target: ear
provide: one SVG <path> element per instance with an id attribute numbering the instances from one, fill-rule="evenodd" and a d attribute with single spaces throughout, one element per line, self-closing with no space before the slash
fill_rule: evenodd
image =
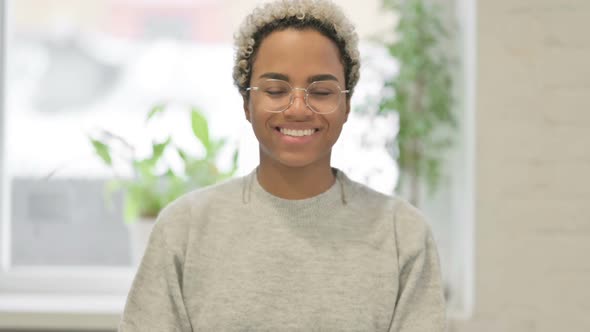
<path id="1" fill-rule="evenodd" d="M 250 114 L 249 99 L 245 94 L 242 94 L 243 104 L 243 108 L 247 122 L 251 122 Z"/>

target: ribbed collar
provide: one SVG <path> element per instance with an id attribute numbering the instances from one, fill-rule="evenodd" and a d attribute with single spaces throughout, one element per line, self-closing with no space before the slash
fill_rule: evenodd
<path id="1" fill-rule="evenodd" d="M 350 181 L 346 175 L 337 168 L 333 168 L 336 178 L 334 184 L 327 190 L 315 196 L 309 198 L 297 200 L 291 200 L 278 197 L 265 190 L 260 184 L 257 177 L 255 169 L 249 174 L 244 177 L 243 188 L 243 200 L 245 204 L 252 203 L 257 205 L 268 206 L 278 214 L 290 217 L 302 218 L 317 217 L 336 208 L 340 208 L 346 205 L 349 198 Z"/>

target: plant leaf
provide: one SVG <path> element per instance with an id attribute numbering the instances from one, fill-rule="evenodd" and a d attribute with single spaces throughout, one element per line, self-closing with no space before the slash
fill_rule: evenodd
<path id="1" fill-rule="evenodd" d="M 237 170 L 238 166 L 239 151 L 237 148 L 234 152 L 232 160 L 232 167 L 230 172 L 232 176 Z"/>
<path id="2" fill-rule="evenodd" d="M 97 154 L 108 166 L 112 166 L 112 159 L 110 154 L 109 147 L 104 143 L 99 140 L 94 139 L 90 138 L 91 142 Z"/>
<path id="3" fill-rule="evenodd" d="M 157 181 L 158 177 L 155 173 L 156 162 L 153 158 L 149 158 L 144 160 L 138 161 L 134 163 L 134 167 L 140 176 L 141 182 L 138 182 L 147 185 L 153 185 Z"/>
<path id="4" fill-rule="evenodd" d="M 222 138 L 218 140 L 214 140 L 210 141 L 210 147 L 208 151 L 207 152 L 207 157 L 212 160 L 214 160 L 217 156 L 220 150 L 225 146 L 227 142 L 227 138 Z"/>
<path id="5" fill-rule="evenodd" d="M 103 198 L 108 208 L 111 209 L 113 208 L 113 202 L 112 197 L 115 192 L 120 190 L 123 188 L 124 182 L 125 181 L 115 180 L 109 180 L 105 185 L 103 189 Z"/>
<path id="6" fill-rule="evenodd" d="M 176 150 L 178 154 L 184 162 L 185 164 L 188 163 L 190 158 L 186 152 L 180 148 L 177 147 Z"/>
<path id="7" fill-rule="evenodd" d="M 136 195 L 134 191 L 129 191 L 126 196 L 125 200 L 124 213 L 124 219 L 125 223 L 130 224 L 136 222 L 140 214 L 139 204 L 139 199 L 138 195 Z"/>
<path id="8" fill-rule="evenodd" d="M 153 152 L 152 158 L 154 162 L 157 162 L 162 155 L 165 150 L 165 149 L 171 141 L 171 137 L 168 137 L 164 142 L 160 143 L 153 144 L 152 148 L 152 152 Z"/>
<path id="9" fill-rule="evenodd" d="M 165 110 L 165 106 L 162 104 L 161 104 L 154 106 L 148 113 L 146 118 L 146 122 L 149 122 L 151 118 L 153 118 L 156 114 L 163 113 Z"/>
<path id="10" fill-rule="evenodd" d="M 208 124 L 206 119 L 202 113 L 196 108 L 193 108 L 191 112 L 191 124 L 193 133 L 199 140 L 203 145 L 208 153 L 211 148 L 210 141 Z"/>

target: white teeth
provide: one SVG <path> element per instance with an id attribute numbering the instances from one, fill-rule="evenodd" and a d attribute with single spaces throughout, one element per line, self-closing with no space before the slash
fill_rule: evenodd
<path id="1" fill-rule="evenodd" d="M 280 132 L 285 135 L 297 137 L 306 136 L 312 135 L 315 131 L 315 129 L 298 130 L 290 129 L 280 128 Z"/>

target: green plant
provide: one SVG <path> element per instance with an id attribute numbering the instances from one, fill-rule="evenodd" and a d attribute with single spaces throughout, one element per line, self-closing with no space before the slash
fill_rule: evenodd
<path id="1" fill-rule="evenodd" d="M 421 195 L 420 189 L 422 183 L 426 184 L 431 194 L 437 190 L 442 176 L 442 158 L 444 151 L 453 145 L 453 130 L 457 125 L 456 118 L 454 113 L 453 84 L 451 73 L 452 61 L 448 54 L 449 34 L 441 16 L 441 8 L 426 0 L 383 0 L 384 9 L 393 11 L 399 15 L 399 21 L 395 30 L 396 41 L 381 41 L 392 57 L 396 59 L 400 66 L 399 72 L 393 77 L 387 79 L 378 106 L 380 114 L 397 112 L 399 120 L 399 131 L 395 139 L 396 147 L 393 154 L 400 166 L 400 178 L 397 189 L 403 188 L 408 190 L 409 201 L 418 206 Z"/>
<path id="2" fill-rule="evenodd" d="M 220 152 L 226 145 L 226 139 L 214 139 L 210 137 L 208 122 L 201 112 L 197 108 L 192 108 L 190 113 L 192 133 L 199 143 L 204 147 L 205 155 L 200 157 L 193 156 L 174 144 L 170 136 L 160 142 L 152 141 L 151 155 L 144 158 L 139 158 L 136 153 L 135 148 L 120 136 L 105 130 L 101 132 L 100 137 L 89 137 L 91 143 L 97 156 L 108 166 L 115 170 L 112 157 L 117 156 L 130 165 L 133 170 L 133 177 L 129 179 L 117 177 L 107 183 L 106 191 L 109 195 L 118 190 L 123 190 L 125 195 L 124 208 L 124 220 L 128 223 L 136 221 L 139 217 L 150 218 L 155 218 L 165 206 L 183 194 L 192 189 L 213 184 L 231 177 L 237 169 L 238 150 L 234 150 L 231 168 L 229 171 L 221 171 L 216 164 Z M 164 162 L 163 158 L 164 152 L 170 148 L 179 156 L 183 163 L 184 172 L 180 174 L 175 173 L 169 165 Z M 150 121 L 156 115 L 165 112 L 165 106 L 156 106 L 148 113 L 146 121 Z M 115 155 L 117 144 L 124 146 L 125 153 Z"/>

